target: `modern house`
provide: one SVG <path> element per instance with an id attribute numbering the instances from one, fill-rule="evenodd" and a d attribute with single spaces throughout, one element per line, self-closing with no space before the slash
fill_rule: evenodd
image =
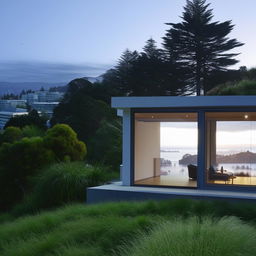
<path id="1" fill-rule="evenodd" d="M 220 198 L 256 200 L 256 96 L 205 96 L 171 97 L 112 97 L 112 107 L 117 109 L 117 114 L 123 118 L 123 149 L 121 175 L 121 182 L 88 189 L 87 198 L 88 202 L 94 202 L 124 200 L 163 199 L 174 197 L 197 198 Z"/>

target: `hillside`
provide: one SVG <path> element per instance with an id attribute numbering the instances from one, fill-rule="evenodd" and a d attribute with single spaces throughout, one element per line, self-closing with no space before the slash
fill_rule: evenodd
<path id="1" fill-rule="evenodd" d="M 256 212 L 256 205 L 252 203 L 235 203 L 218 201 L 192 200 L 178 199 L 180 200 L 159 201 L 111 203 L 86 206 L 82 204 L 78 205 L 71 205 L 52 211 L 39 214 L 34 216 L 22 217 L 11 221 L 11 217 L 4 223 L 4 215 L 0 216 L 0 256 L 7 256 L 15 255 L 20 256 L 41 256 L 45 255 L 54 256 L 80 256 L 85 255 L 96 256 L 103 255 L 105 256 L 112 255 L 122 244 L 135 239 L 137 235 L 163 224 L 163 221 L 172 222 L 176 225 L 174 230 L 175 234 L 181 230 L 177 227 L 183 226 L 185 234 L 181 235 L 191 234 L 184 240 L 180 240 L 180 234 L 178 234 L 172 238 L 184 249 L 184 244 L 193 246 L 187 248 L 190 252 L 169 255 L 198 255 L 196 249 L 196 240 L 194 234 L 198 235 L 200 224 L 193 216 L 201 216 L 201 221 L 203 220 L 202 216 L 211 216 L 217 218 L 227 215 L 237 216 L 244 221 L 251 221 L 250 225 L 254 224 Z M 212 253 L 208 253 L 208 246 L 205 255 L 202 250 L 204 246 L 198 248 L 203 256 L 232 255 L 233 249 L 237 252 L 240 248 L 234 238 L 230 237 L 230 233 L 229 226 L 235 225 L 239 231 L 247 232 L 248 227 L 243 224 L 243 230 L 240 229 L 241 222 L 233 217 L 230 219 L 222 219 L 225 223 L 221 225 L 217 235 L 213 232 L 216 232 L 215 225 L 219 223 L 214 220 L 213 225 L 206 218 L 206 223 L 212 232 L 207 232 L 206 236 L 202 233 L 205 246 L 209 243 L 217 246 L 223 239 L 227 242 L 220 244 L 221 248 L 215 251 L 220 254 Z M 223 225 L 227 231 L 227 237 L 223 237 Z M 229 247 L 228 254 L 222 254 L 222 250 L 226 250 Z M 228 246 L 228 242 L 235 242 L 235 245 Z M 187 224 L 191 232 L 186 231 Z M 214 237 L 219 237 L 221 234 L 221 238 L 216 240 Z M 197 230 L 191 230 L 193 227 Z M 157 256 L 160 254 L 151 254 Z"/>

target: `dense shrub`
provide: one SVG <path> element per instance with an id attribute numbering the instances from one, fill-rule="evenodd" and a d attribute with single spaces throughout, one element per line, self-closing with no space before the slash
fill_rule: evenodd
<path id="1" fill-rule="evenodd" d="M 32 125 L 29 125 L 22 128 L 22 133 L 23 137 L 29 137 L 27 138 L 34 137 L 43 137 L 45 135 L 45 131 L 42 129 L 36 126 Z"/>
<path id="2" fill-rule="evenodd" d="M 86 198 L 86 188 L 89 187 L 99 185 L 105 182 L 111 178 L 111 174 L 107 174 L 106 170 L 101 167 L 95 167 L 88 165 L 83 162 L 70 162 L 66 163 L 62 163 L 54 164 L 42 171 L 40 175 L 35 178 L 35 186 L 30 197 L 29 197 L 13 211 L 17 214 L 19 214 L 27 212 L 34 211 L 45 208 L 55 207 L 65 203 L 72 202 L 85 202 Z"/>
<path id="3" fill-rule="evenodd" d="M 88 159 L 93 162 L 101 163 L 110 167 L 114 171 L 119 171 L 120 164 L 122 160 L 121 161 L 122 147 L 122 126 L 120 122 L 116 120 L 111 122 L 103 121 L 100 128 L 98 129 L 96 133 L 91 140 L 89 146 L 90 146 L 88 154 Z"/>
<path id="4" fill-rule="evenodd" d="M 63 124 L 57 124 L 46 132 L 46 136 L 44 138 L 45 146 L 50 149 L 55 153 L 56 159 L 60 161 L 67 160 L 72 160 L 72 161 L 85 159 L 84 158 L 86 154 L 86 148 L 85 144 L 77 139 L 77 135 L 76 134 L 72 129 L 72 128 L 67 125 Z"/>
<path id="5" fill-rule="evenodd" d="M 243 80 L 237 83 L 230 83 L 222 84 L 213 88 L 213 89 L 208 92 L 208 95 L 256 95 L 256 80 Z"/>
<path id="6" fill-rule="evenodd" d="M 126 246 L 124 246 L 119 255 L 126 256 L 157 256 L 161 255 L 178 256 L 188 256 L 192 255 L 203 256 L 220 256 L 240 255 L 247 256 L 256 255 L 256 230 L 255 228 L 243 223 L 239 219 L 232 217 L 226 217 L 217 221 L 209 218 L 203 218 L 202 220 L 195 218 L 190 218 L 186 220 L 179 219 L 175 221 L 164 222 L 161 224 L 157 223 L 150 233 L 141 233 L 135 238 L 133 242 L 126 242 Z"/>
<path id="7" fill-rule="evenodd" d="M 44 143 L 43 139 L 38 137 L 32 138 L 24 138 L 19 141 L 14 142 L 13 144 L 9 143 L 4 143 L 0 148 L 0 161 L 1 165 L 0 170 L 0 208 L 8 208 L 12 204 L 16 202 L 22 198 L 29 188 L 29 178 L 35 175 L 39 169 L 48 164 L 54 161 L 54 155 L 52 151 L 44 147 Z"/>
<path id="8" fill-rule="evenodd" d="M 46 129 L 46 125 L 47 117 L 45 116 L 39 116 L 38 112 L 36 110 L 32 110 L 26 115 L 18 115 L 13 117 L 5 124 L 5 128 L 10 127 L 8 126 L 13 126 L 21 128 L 28 125 L 33 125 L 38 127 L 42 129 Z"/>
<path id="9" fill-rule="evenodd" d="M 25 138 L 15 141 L 12 143 L 3 143 L 0 149 L 0 209 L 6 209 L 17 202 L 21 200 L 30 189 L 30 179 L 37 174 L 40 169 L 56 161 L 82 160 L 85 156 L 86 152 L 86 147 L 84 143 L 79 141 L 78 140 L 74 131 L 66 125 L 56 125 L 56 126 L 48 130 L 45 137 L 37 137 Z M 30 127 L 25 127 L 22 131 L 26 134 L 31 135 L 36 132 L 41 131 L 36 128 Z M 19 128 L 6 128 L 6 131 L 13 130 L 19 130 Z M 8 136 L 13 138 L 18 136 Z"/>
<path id="10" fill-rule="evenodd" d="M 10 143 L 11 143 L 22 138 L 22 132 L 20 128 L 16 127 L 11 127 L 11 126 L 7 128 L 6 128 L 0 136 L 0 145 L 5 142 Z"/>
<path id="11" fill-rule="evenodd" d="M 88 141 L 95 133 L 100 126 L 102 120 L 110 120 L 113 116 L 113 110 L 104 102 L 93 98 L 87 95 L 82 88 L 69 95 L 70 94 L 66 95 L 64 99 L 54 110 L 53 116 L 51 120 L 52 125 L 59 123 L 64 123 L 69 125 L 77 134 L 79 139 L 87 143 Z"/>
<path id="12" fill-rule="evenodd" d="M 4 143 L 4 142 L 8 143 L 12 143 L 16 141 L 20 140 L 25 137 L 31 138 L 32 137 L 43 137 L 45 133 L 46 132 L 42 129 L 36 126 L 32 125 L 27 125 L 29 126 L 25 126 L 22 128 L 11 126 L 7 127 L 0 135 L 0 145 Z"/>

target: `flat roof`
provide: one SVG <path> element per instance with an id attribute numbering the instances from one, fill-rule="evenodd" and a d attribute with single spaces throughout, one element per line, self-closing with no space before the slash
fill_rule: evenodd
<path id="1" fill-rule="evenodd" d="M 21 115 L 28 114 L 28 112 L 19 112 L 5 111 L 0 111 L 0 115 Z"/>
<path id="2" fill-rule="evenodd" d="M 148 97 L 112 97 L 111 102 L 112 107 L 121 109 L 126 108 L 170 108 L 193 107 L 256 107 L 256 95 L 254 96 L 160 96 L 154 97 L 156 96 Z"/>
<path id="3" fill-rule="evenodd" d="M 61 102 L 34 102 L 31 104 L 38 105 L 57 105 Z"/>

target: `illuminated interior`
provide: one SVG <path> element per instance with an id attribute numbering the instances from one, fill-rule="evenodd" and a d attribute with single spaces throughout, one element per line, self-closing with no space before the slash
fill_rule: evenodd
<path id="1" fill-rule="evenodd" d="M 135 135 L 134 142 L 134 183 L 142 185 L 161 186 L 194 187 L 197 187 L 197 134 L 198 132 L 197 113 L 135 113 L 134 128 Z"/>
<path id="2" fill-rule="evenodd" d="M 208 112 L 206 115 L 206 180 L 207 184 L 238 185 L 256 185 L 256 112 Z"/>

